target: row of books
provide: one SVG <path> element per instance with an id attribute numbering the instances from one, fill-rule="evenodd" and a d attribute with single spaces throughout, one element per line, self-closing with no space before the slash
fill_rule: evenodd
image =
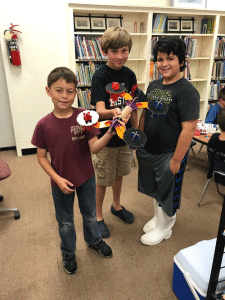
<path id="1" fill-rule="evenodd" d="M 210 94 L 209 99 L 212 100 L 218 100 L 218 95 L 219 91 L 225 87 L 225 83 L 221 83 L 220 81 L 214 81 L 216 82 L 211 82 L 210 89 Z"/>
<path id="2" fill-rule="evenodd" d="M 93 74 L 94 74 L 97 69 L 103 66 L 103 64 L 101 63 L 95 63 L 91 61 L 89 61 L 87 65 L 87 63 L 77 63 L 76 66 L 76 72 L 78 81 L 78 85 L 91 85 L 92 81 Z"/>
<path id="3" fill-rule="evenodd" d="M 212 34 L 214 33 L 215 23 L 215 18 L 209 17 L 205 17 L 207 18 L 203 18 L 201 24 L 201 34 Z"/>
<path id="4" fill-rule="evenodd" d="M 75 38 L 75 42 L 76 54 L 78 59 L 83 60 L 87 59 L 88 60 L 95 59 L 100 60 L 107 59 L 107 57 L 103 52 L 100 44 L 101 40 L 101 38 L 93 38 L 88 40 L 83 36 L 82 38 L 80 35 L 76 35 Z"/>
<path id="5" fill-rule="evenodd" d="M 186 45 L 186 57 L 194 58 L 195 56 L 197 44 L 197 38 L 184 37 L 184 41 Z"/>
<path id="6" fill-rule="evenodd" d="M 157 41 L 159 40 L 159 37 L 152 37 L 151 42 L 151 58 L 153 58 L 153 50 Z"/>
<path id="7" fill-rule="evenodd" d="M 167 14 L 154 14 L 153 19 L 153 28 L 152 33 L 155 34 L 160 34 L 164 32 L 165 31 L 167 16 Z"/>
<path id="8" fill-rule="evenodd" d="M 225 57 L 225 37 L 217 37 L 216 42 L 214 56 L 217 57 Z"/>
<path id="9" fill-rule="evenodd" d="M 221 60 L 223 61 L 214 62 L 213 64 L 212 75 L 212 79 L 225 79 L 225 60 Z"/>
<path id="10" fill-rule="evenodd" d="M 150 82 L 156 79 L 162 78 L 161 74 L 158 72 L 156 65 L 157 64 L 152 61 L 150 61 L 150 69 L 149 80 Z"/>
<path id="11" fill-rule="evenodd" d="M 80 107 L 87 109 L 93 109 L 93 106 L 90 104 L 91 100 L 91 89 L 85 88 L 87 89 L 83 90 L 79 88 L 78 87 L 77 94 L 78 98 L 79 106 Z"/>

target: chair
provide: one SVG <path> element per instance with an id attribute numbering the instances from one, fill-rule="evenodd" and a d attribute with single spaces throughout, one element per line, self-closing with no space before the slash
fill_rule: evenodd
<path id="1" fill-rule="evenodd" d="M 225 186 L 225 153 L 223 157 L 222 153 L 214 152 L 214 154 L 210 153 L 210 149 L 208 149 L 208 151 L 210 162 L 210 166 L 209 171 L 207 177 L 208 179 L 203 189 L 200 199 L 197 204 L 198 207 L 200 207 L 201 202 L 206 191 L 210 182 L 213 181 L 215 182 L 217 189 L 217 193 L 221 195 L 221 196 L 225 196 L 225 195 L 220 192 L 219 189 L 219 184 L 223 186 Z"/>
<path id="2" fill-rule="evenodd" d="M 191 142 L 190 149 L 191 149 L 193 154 L 195 158 L 197 163 L 199 163 L 197 159 L 197 157 L 194 151 L 193 146 L 197 145 L 196 144 L 196 143 L 193 139 Z"/>
<path id="3" fill-rule="evenodd" d="M 0 181 L 5 179 L 7 178 L 11 175 L 11 171 L 9 166 L 4 160 L 0 159 Z M 14 217 L 15 219 L 19 219 L 20 218 L 20 214 L 18 209 L 16 208 L 0 208 L 0 212 L 14 212 Z M 0 202 L 2 202 L 4 198 L 1 194 L 0 197 Z"/>

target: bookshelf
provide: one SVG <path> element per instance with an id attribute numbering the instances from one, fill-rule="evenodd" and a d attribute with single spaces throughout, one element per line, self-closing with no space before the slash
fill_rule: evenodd
<path id="1" fill-rule="evenodd" d="M 218 94 L 219 90 L 225 87 L 225 16 L 221 15 L 220 14 L 219 22 L 214 51 L 214 58 L 211 76 L 210 92 L 209 101 L 213 101 L 218 100 Z"/>
<path id="2" fill-rule="evenodd" d="M 103 16 L 103 15 L 115 17 L 121 14 L 122 20 L 122 26 L 131 34 L 133 42 L 133 46 L 126 65 L 136 73 L 139 86 L 145 93 L 150 79 L 150 67 L 152 55 L 153 44 L 152 40 L 163 35 L 175 35 L 195 40 L 196 44 L 195 54 L 187 59 L 190 69 L 191 76 L 190 81 L 196 88 L 199 92 L 200 96 L 200 119 L 204 120 L 208 109 L 208 102 L 211 85 L 211 78 L 214 61 L 214 52 L 217 36 L 223 36 L 225 39 L 225 15 L 222 15 L 220 11 L 199 10 L 185 9 L 169 7 L 116 6 L 108 5 L 94 5 L 74 4 L 70 3 L 69 8 L 70 30 L 69 34 L 70 54 L 70 67 L 75 71 L 77 60 L 74 56 L 75 48 L 73 41 L 74 35 L 78 34 L 86 36 L 101 36 L 104 32 L 74 32 L 73 19 L 73 14 L 86 15 Z M 182 20 L 194 18 L 194 32 L 165 32 L 165 29 L 159 33 L 153 32 L 154 19 L 157 14 L 166 14 L 168 19 L 177 19 L 181 18 Z M 202 33 L 202 19 L 213 19 L 214 25 L 214 30 L 210 32 Z M 142 21 L 144 24 L 144 33 L 141 28 Z"/>

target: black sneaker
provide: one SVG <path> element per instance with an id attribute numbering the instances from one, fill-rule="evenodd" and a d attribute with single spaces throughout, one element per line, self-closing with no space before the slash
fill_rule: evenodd
<path id="1" fill-rule="evenodd" d="M 112 251 L 111 247 L 106 244 L 102 239 L 97 245 L 91 245 L 87 246 L 99 253 L 101 256 L 106 257 L 111 257 L 112 255 Z"/>
<path id="2" fill-rule="evenodd" d="M 62 254 L 63 260 L 63 266 L 65 271 L 69 274 L 74 274 L 77 270 L 77 263 L 75 257 L 75 255 L 70 255 L 62 253 L 64 254 Z"/>

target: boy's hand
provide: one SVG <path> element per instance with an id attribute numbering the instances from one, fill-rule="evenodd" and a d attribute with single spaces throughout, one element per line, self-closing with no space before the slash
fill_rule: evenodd
<path id="1" fill-rule="evenodd" d="M 56 182 L 61 191 L 65 194 L 69 194 L 73 192 L 75 190 L 70 188 L 70 187 L 73 187 L 73 184 L 67 180 L 61 177 L 60 178 L 57 182 Z"/>
<path id="2" fill-rule="evenodd" d="M 116 118 L 120 116 L 121 114 L 121 109 L 119 108 L 114 108 L 116 109 L 112 109 L 111 111 L 113 114 L 113 118 Z"/>
<path id="3" fill-rule="evenodd" d="M 110 127 L 108 131 L 110 133 L 114 135 L 118 134 L 117 133 L 115 129 Z M 118 119 L 118 123 L 125 128 L 126 131 L 126 128 L 124 120 L 123 121 L 119 120 Z M 115 119 L 116 119 L 116 117 L 112 118 Z"/>

